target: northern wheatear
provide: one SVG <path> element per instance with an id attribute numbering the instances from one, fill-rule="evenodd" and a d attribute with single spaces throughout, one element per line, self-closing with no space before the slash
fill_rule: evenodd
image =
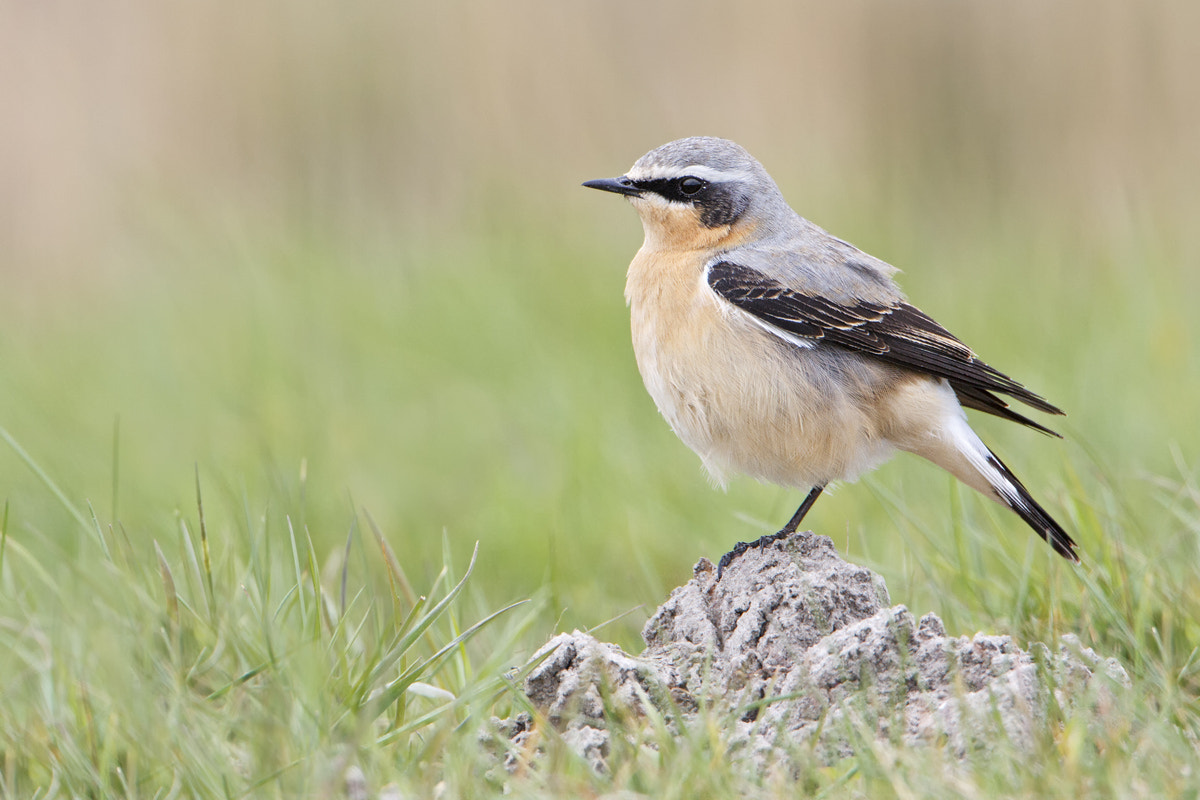
<path id="1" fill-rule="evenodd" d="M 747 473 L 757 479 L 811 490 L 777 537 L 793 533 L 827 484 L 836 480 L 853 480 L 900 450 L 920 455 L 1015 512 L 1062 556 L 1078 562 L 1075 542 L 968 426 L 964 405 L 1058 436 L 1051 430 L 1011 409 L 1000 394 L 1052 415 L 1065 413 L 975 356 L 972 350 L 907 301 L 892 279 L 895 268 L 831 235 L 792 210 L 765 169 L 739 145 L 719 138 L 695 137 L 671 142 L 647 153 L 622 177 L 585 182 L 584 186 L 627 196 L 641 218 L 646 239 L 629 267 L 625 295 L 631 311 L 634 352 L 647 389 L 675 433 L 698 454 L 714 480 L 723 485 L 728 471 Z"/>

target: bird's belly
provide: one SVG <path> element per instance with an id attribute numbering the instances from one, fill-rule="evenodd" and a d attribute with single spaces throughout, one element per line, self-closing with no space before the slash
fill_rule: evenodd
<path id="1" fill-rule="evenodd" d="M 862 400 L 872 393 L 860 385 L 866 377 L 842 374 L 836 359 L 819 350 L 795 347 L 766 332 L 732 309 L 722 310 L 713 302 L 710 308 L 696 308 L 680 331 L 664 331 L 653 318 L 634 309 L 634 341 L 638 364 L 647 389 L 676 434 L 697 453 L 716 482 L 723 484 L 729 472 L 742 472 L 763 481 L 804 488 L 840 480 L 849 480 L 884 461 L 894 449 L 877 431 Z"/>

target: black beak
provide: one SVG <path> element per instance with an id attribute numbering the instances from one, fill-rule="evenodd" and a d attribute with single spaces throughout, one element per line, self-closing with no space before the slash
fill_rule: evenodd
<path id="1" fill-rule="evenodd" d="M 633 181 L 625 177 L 591 180 L 583 183 L 582 186 L 623 195 L 632 196 L 640 196 L 643 190 L 636 186 Z"/>

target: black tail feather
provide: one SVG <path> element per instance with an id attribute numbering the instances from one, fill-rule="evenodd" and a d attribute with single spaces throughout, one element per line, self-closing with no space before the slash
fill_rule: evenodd
<path id="1" fill-rule="evenodd" d="M 1079 563 L 1080 559 L 1076 551 L 1078 545 L 1033 497 L 1007 466 L 995 454 L 990 454 L 988 460 L 1008 481 L 1018 494 L 1018 498 L 1011 498 L 1003 492 L 998 492 L 1005 504 L 1015 512 L 1059 554 L 1074 563 Z"/>
<path id="2" fill-rule="evenodd" d="M 1019 423 L 1056 438 L 1063 438 L 1057 432 L 1013 410 L 1005 401 L 988 390 L 952 381 L 950 383 L 961 405 Z"/>

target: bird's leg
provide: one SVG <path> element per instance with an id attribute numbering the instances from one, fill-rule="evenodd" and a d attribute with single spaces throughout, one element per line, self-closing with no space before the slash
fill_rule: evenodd
<path id="1" fill-rule="evenodd" d="M 824 485 L 818 485 L 813 488 L 792 517 L 778 534 L 775 534 L 776 537 L 782 537 L 794 533 L 808 512 L 815 503 L 825 487 Z"/>
<path id="2" fill-rule="evenodd" d="M 742 542 L 737 544 L 734 548 L 723 556 L 718 564 L 717 579 L 720 580 L 725 567 L 751 547 L 758 548 L 794 534 L 804 518 L 824 489 L 825 485 L 818 485 L 813 488 L 791 518 L 781 530 L 774 534 L 766 535 L 751 543 Z"/>

